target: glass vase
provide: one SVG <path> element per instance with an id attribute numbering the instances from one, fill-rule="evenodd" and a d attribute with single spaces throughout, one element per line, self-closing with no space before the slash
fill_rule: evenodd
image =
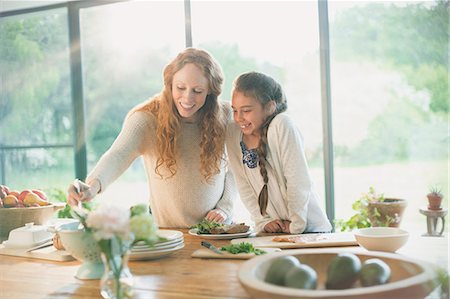
<path id="1" fill-rule="evenodd" d="M 128 262 L 129 252 L 122 254 L 110 255 L 112 254 L 106 254 L 102 252 L 101 256 L 103 261 L 105 270 L 103 275 L 100 281 L 101 294 L 103 298 L 112 299 L 119 299 L 132 298 L 133 277 L 130 271 L 128 266 Z"/>

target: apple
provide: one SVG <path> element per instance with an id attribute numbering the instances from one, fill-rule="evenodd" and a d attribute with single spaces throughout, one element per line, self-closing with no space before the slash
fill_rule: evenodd
<path id="1" fill-rule="evenodd" d="M 19 194 L 18 199 L 19 201 L 23 202 L 23 201 L 25 197 L 28 193 L 32 192 L 31 190 L 27 189 L 24 190 Z"/>
<path id="2" fill-rule="evenodd" d="M 18 200 L 20 193 L 20 192 L 16 190 L 11 190 L 8 194 L 8 195 L 12 195 L 16 197 Z"/>
<path id="3" fill-rule="evenodd" d="M 8 194 L 3 200 L 3 204 L 5 208 L 9 208 L 16 207 L 18 204 L 18 199 L 14 195 Z"/>
<path id="4" fill-rule="evenodd" d="M 41 199 L 46 200 L 47 200 L 47 197 L 44 191 L 37 189 L 32 189 L 31 191 L 39 196 Z"/>

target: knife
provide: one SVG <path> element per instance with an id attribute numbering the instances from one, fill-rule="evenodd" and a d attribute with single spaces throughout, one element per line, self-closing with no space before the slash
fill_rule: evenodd
<path id="1" fill-rule="evenodd" d="M 202 241 L 201 244 L 203 246 L 209 249 L 218 254 L 223 254 L 223 252 L 216 247 L 210 243 L 206 241 Z"/>

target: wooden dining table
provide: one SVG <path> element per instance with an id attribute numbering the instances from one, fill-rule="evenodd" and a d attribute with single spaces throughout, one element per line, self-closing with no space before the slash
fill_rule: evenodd
<path id="1" fill-rule="evenodd" d="M 170 255 L 155 260 L 130 261 L 129 266 L 134 278 L 133 298 L 193 298 L 197 299 L 208 298 L 251 298 L 239 281 L 238 274 L 239 268 L 246 261 L 237 259 L 212 259 L 194 258 L 190 255 L 198 249 L 202 248 L 200 237 L 189 234 L 187 229 L 177 229 L 183 232 L 185 247 Z M 74 277 L 77 270 L 80 265 L 79 261 L 60 262 L 20 257 L 4 256 L 0 255 L 0 299 L 67 298 L 101 298 L 99 286 L 99 280 L 80 280 Z M 418 234 L 411 234 L 410 238 L 406 245 L 396 253 L 438 264 L 443 267 L 448 267 L 448 233 L 441 237 L 424 237 Z M 230 244 L 230 240 L 207 240 L 218 247 Z M 363 247 L 357 250 L 366 251 Z"/>

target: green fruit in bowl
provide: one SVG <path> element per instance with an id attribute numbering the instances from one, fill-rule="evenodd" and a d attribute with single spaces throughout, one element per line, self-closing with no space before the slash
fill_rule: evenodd
<path id="1" fill-rule="evenodd" d="M 361 269 L 360 274 L 360 279 L 361 285 L 366 287 L 369 286 L 384 284 L 389 280 L 391 274 L 391 270 L 389 266 L 382 260 L 377 258 L 372 258 L 374 259 L 369 259 L 364 262 Z"/>
<path id="2" fill-rule="evenodd" d="M 361 262 L 358 257 L 354 254 L 350 253 L 341 253 L 334 257 L 329 265 L 327 270 L 327 274 L 326 289 L 346 289 L 351 287 L 355 283 L 358 278 L 361 267 Z"/>
<path id="3" fill-rule="evenodd" d="M 317 274 L 315 270 L 309 266 L 304 264 L 295 265 L 286 272 L 284 283 L 285 286 L 294 288 L 303 289 L 316 289 L 317 285 Z"/>
<path id="4" fill-rule="evenodd" d="M 286 274 L 292 267 L 300 265 L 300 261 L 293 256 L 282 256 L 278 257 L 272 261 L 266 273 L 265 280 L 266 282 L 278 285 L 284 285 L 284 282 Z"/>

